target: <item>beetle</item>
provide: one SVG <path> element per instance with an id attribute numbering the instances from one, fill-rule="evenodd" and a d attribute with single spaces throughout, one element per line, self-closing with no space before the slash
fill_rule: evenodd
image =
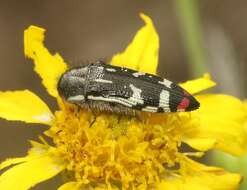
<path id="1" fill-rule="evenodd" d="M 155 75 L 141 72 L 127 68 L 110 65 L 98 60 L 97 62 L 88 64 L 89 65 L 72 68 L 64 73 L 59 79 L 57 87 L 59 94 L 65 101 L 97 111 L 105 111 L 126 114 L 134 114 L 138 111 L 158 113 L 171 112 L 192 111 L 199 108 L 200 104 L 195 98 L 180 86 L 168 80 Z"/>

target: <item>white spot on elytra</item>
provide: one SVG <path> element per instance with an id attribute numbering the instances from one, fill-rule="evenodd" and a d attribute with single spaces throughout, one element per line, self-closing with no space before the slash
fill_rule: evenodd
<path id="1" fill-rule="evenodd" d="M 95 96 L 89 95 L 87 98 L 91 100 L 101 101 L 112 102 L 118 103 L 128 107 L 131 107 L 138 104 L 143 104 L 144 102 L 144 101 L 141 97 L 141 89 L 139 89 L 132 84 L 129 85 L 131 86 L 129 86 L 133 92 L 133 95 L 129 98 L 128 99 L 119 97 L 109 97 Z"/>
<path id="2" fill-rule="evenodd" d="M 113 83 L 113 82 L 109 80 L 99 79 L 95 79 L 95 82 L 104 83 Z"/>
<path id="3" fill-rule="evenodd" d="M 33 119 L 47 123 L 51 122 L 53 118 L 53 117 L 54 116 L 49 113 L 43 113 L 43 114 L 31 117 L 33 118 Z"/>
<path id="4" fill-rule="evenodd" d="M 116 69 L 112 68 L 106 68 L 107 71 L 112 72 L 116 72 Z"/>
<path id="5" fill-rule="evenodd" d="M 149 106 L 144 107 L 146 108 L 142 108 L 142 111 L 153 112 L 157 112 L 158 108 L 157 107 Z"/>
<path id="6" fill-rule="evenodd" d="M 101 67 L 97 67 L 97 68 L 99 71 L 103 71 L 104 69 L 104 67 L 100 66 Z"/>
<path id="7" fill-rule="evenodd" d="M 159 108 L 160 107 L 164 109 L 164 112 L 170 112 L 169 101 L 169 97 L 170 95 L 168 91 L 164 90 L 162 90 L 160 94 L 159 104 Z"/>
<path id="8" fill-rule="evenodd" d="M 167 87 L 170 88 L 171 88 L 171 86 L 172 82 L 166 79 L 162 80 L 164 81 L 159 81 L 158 83 L 162 84 Z"/>
<path id="9" fill-rule="evenodd" d="M 141 94 L 142 90 L 136 87 L 132 84 L 129 85 L 129 86 L 133 92 L 132 98 L 131 96 L 129 99 L 130 101 L 134 101 L 133 102 L 136 106 L 137 103 L 142 104 L 144 103 L 144 101 L 141 96 Z"/>
<path id="10" fill-rule="evenodd" d="M 69 101 L 73 102 L 84 101 L 85 97 L 82 95 L 75 95 L 77 96 L 72 96 L 68 98 L 68 102 Z"/>
<path id="11" fill-rule="evenodd" d="M 126 99 L 118 97 L 112 97 L 108 98 L 100 96 L 95 96 L 89 95 L 87 98 L 91 100 L 97 100 L 109 102 L 113 102 L 118 103 L 124 105 L 128 107 L 132 107 L 131 101 L 130 103 L 127 99 Z"/>
<path id="12" fill-rule="evenodd" d="M 138 77 L 146 74 L 142 72 L 136 72 L 134 73 L 133 74 L 134 77 Z"/>

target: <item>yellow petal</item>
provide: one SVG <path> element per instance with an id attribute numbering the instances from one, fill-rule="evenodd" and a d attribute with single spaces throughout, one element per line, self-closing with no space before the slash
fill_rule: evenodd
<path id="1" fill-rule="evenodd" d="M 223 171 L 223 170 L 221 171 L 215 171 L 214 173 L 210 173 L 206 174 L 198 173 L 198 175 L 194 176 L 188 176 L 180 178 L 173 178 L 166 180 L 162 181 L 158 187 L 158 190 L 170 189 L 173 190 L 237 190 L 241 181 L 242 177 L 237 174 L 229 173 Z"/>
<path id="2" fill-rule="evenodd" d="M 53 150 L 54 148 L 51 146 L 39 143 L 35 141 L 31 141 L 32 148 L 28 150 L 28 155 L 24 157 L 13 158 L 7 159 L 1 163 L 0 164 L 0 170 L 1 170 L 9 166 L 25 162 L 41 157 L 47 154 Z"/>
<path id="3" fill-rule="evenodd" d="M 110 188 L 104 187 L 94 187 L 86 185 L 83 185 L 78 182 L 77 182 L 71 181 L 73 182 L 69 182 L 64 184 L 57 189 L 60 190 L 85 190 L 83 189 L 87 190 L 85 189 L 96 190 L 109 190 Z M 114 186 L 115 187 L 111 187 L 111 188 L 111 190 L 119 190 L 119 188 L 118 188 Z M 95 186 L 95 184 L 93 185 Z M 102 184 L 100 185 L 102 186 Z"/>
<path id="4" fill-rule="evenodd" d="M 47 105 L 37 96 L 33 93 L 27 90 L 23 90 L 25 91 L 16 91 L 0 92 L 0 117 L 1 117 L 8 120 L 22 121 L 30 123 L 37 123 L 50 124 L 52 120 L 53 116 L 53 115 Z"/>
<path id="5" fill-rule="evenodd" d="M 61 74 L 65 72 L 67 68 L 67 66 L 60 55 L 58 54 L 52 55 L 43 44 L 44 39 L 44 35 L 45 29 L 34 26 L 30 26 L 29 28 L 25 30 L 24 35 L 24 47 L 25 55 L 30 58 L 34 60 L 35 64 L 35 71 L 39 74 L 42 79 L 42 82 L 51 96 L 57 97 L 58 95 L 57 88 L 57 84 L 58 80 L 61 75 Z"/>
<path id="6" fill-rule="evenodd" d="M 26 161 L 30 158 L 26 157 L 20 157 L 18 158 L 14 158 L 8 159 L 4 161 L 0 164 L 0 170 L 1 170 L 7 167 L 12 165 L 21 163 Z"/>
<path id="7" fill-rule="evenodd" d="M 32 148 L 29 149 L 28 153 L 29 157 L 38 157 L 43 155 L 50 151 L 54 150 L 55 148 L 51 146 L 46 143 L 43 144 L 35 141 L 30 140 L 32 141 L 30 141 Z"/>
<path id="8" fill-rule="evenodd" d="M 79 183 L 77 182 L 70 182 L 66 183 L 59 187 L 58 190 L 75 190 L 79 189 L 79 185 L 78 187 Z"/>
<path id="9" fill-rule="evenodd" d="M 238 189 L 240 183 L 241 183 L 242 178 L 239 174 L 231 173 L 227 172 L 220 168 L 214 167 L 208 167 L 191 160 L 186 167 L 187 167 L 187 171 L 183 174 L 183 176 L 172 177 L 165 179 L 159 184 L 158 189 L 159 190 L 167 189 L 178 190 L 233 190 Z"/>
<path id="10" fill-rule="evenodd" d="M 189 93 L 194 94 L 202 91 L 212 87 L 216 85 L 216 83 L 210 79 L 210 75 L 208 74 L 204 74 L 204 76 L 200 78 L 193 80 L 188 81 L 184 83 L 181 83 L 180 86 L 187 90 Z"/>
<path id="11" fill-rule="evenodd" d="M 158 63 L 159 40 L 158 34 L 157 33 L 152 22 L 151 18 L 143 14 L 139 14 L 144 21 L 146 25 L 144 26 L 138 31 L 133 40 L 125 50 L 123 53 L 116 54 L 112 59 L 111 62 L 113 65 L 125 67 L 144 72 L 154 74 L 156 74 L 156 71 Z"/>
<path id="12" fill-rule="evenodd" d="M 59 173 L 64 169 L 64 164 L 59 158 L 53 157 L 50 155 L 45 155 L 45 156 L 35 159 L 26 162 L 18 165 L 14 166 L 5 172 L 0 176 L 0 189 L 5 190 L 26 190 L 32 187 L 41 182 L 53 177 Z"/>
<path id="13" fill-rule="evenodd" d="M 223 95 L 217 94 L 219 95 L 201 95 L 196 97 L 202 105 L 199 110 L 191 113 L 194 118 L 198 117 L 200 124 L 185 130 L 185 142 L 191 146 L 195 148 L 200 150 L 200 138 L 203 142 L 205 139 L 215 139 L 216 143 L 211 145 L 218 149 L 219 149 L 237 156 L 242 155 L 246 152 L 247 140 L 247 131 L 245 127 L 247 120 L 247 112 L 243 103 L 239 100 L 231 96 Z M 194 143 L 194 138 L 198 140 L 198 143 Z"/>
<path id="14" fill-rule="evenodd" d="M 216 139 L 204 138 L 191 138 L 187 140 L 185 138 L 183 141 L 188 143 L 191 147 L 196 147 L 196 149 L 202 151 L 206 151 L 210 149 L 215 146 L 216 142 L 217 143 Z"/>

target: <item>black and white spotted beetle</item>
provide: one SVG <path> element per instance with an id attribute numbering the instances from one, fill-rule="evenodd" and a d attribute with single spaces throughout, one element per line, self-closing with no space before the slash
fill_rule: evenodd
<path id="1" fill-rule="evenodd" d="M 62 75 L 58 83 L 58 91 L 61 97 L 66 101 L 83 107 L 87 107 L 94 110 L 116 112 L 116 113 L 129 114 L 136 113 L 136 111 L 153 112 L 157 113 L 160 112 L 170 112 L 191 111 L 199 108 L 200 104 L 195 98 L 182 88 L 170 81 L 151 74 L 144 73 L 123 67 L 119 67 L 107 64 L 99 60 L 98 62 L 89 64 L 90 65 L 70 69 Z"/>

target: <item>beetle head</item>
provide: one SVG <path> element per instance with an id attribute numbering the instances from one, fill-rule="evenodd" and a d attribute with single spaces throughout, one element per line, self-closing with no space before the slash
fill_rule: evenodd
<path id="1" fill-rule="evenodd" d="M 85 86 L 88 69 L 87 67 L 77 67 L 79 68 L 74 68 L 64 73 L 61 77 L 58 83 L 57 88 L 60 96 L 65 100 L 71 103 L 83 103 L 85 100 Z"/>

